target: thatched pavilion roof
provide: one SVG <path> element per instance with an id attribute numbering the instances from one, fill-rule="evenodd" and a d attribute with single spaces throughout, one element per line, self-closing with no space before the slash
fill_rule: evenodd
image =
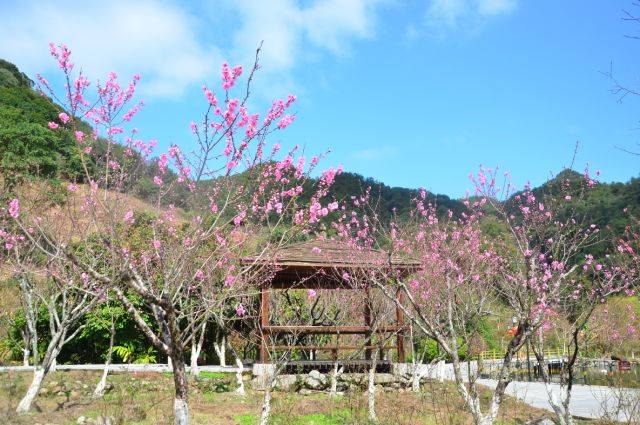
<path id="1" fill-rule="evenodd" d="M 272 258 L 267 259 L 257 262 L 270 264 L 277 269 L 270 286 L 277 288 L 295 287 L 300 288 L 315 288 L 319 287 L 330 288 L 350 286 L 342 277 L 344 272 L 352 274 L 358 270 L 370 268 L 384 268 L 389 267 L 399 271 L 404 275 L 408 274 L 420 265 L 417 261 L 390 255 L 382 250 L 355 247 L 343 242 L 332 240 L 313 240 L 290 245 L 282 249 Z"/>

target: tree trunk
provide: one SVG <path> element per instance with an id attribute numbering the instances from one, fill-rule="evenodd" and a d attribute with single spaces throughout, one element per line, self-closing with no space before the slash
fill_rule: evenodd
<path id="1" fill-rule="evenodd" d="M 534 344 L 533 347 L 533 352 L 537 362 L 547 395 L 547 399 L 553 410 L 560 425 L 573 425 L 573 419 L 570 413 L 563 405 L 562 401 L 559 399 L 560 395 L 554 394 L 551 383 L 551 377 L 546 367 L 546 363 L 541 349 Z M 560 390 L 562 391 L 564 387 L 560 384 Z M 567 399 L 567 395 L 565 395 L 565 402 Z"/>
<path id="2" fill-rule="evenodd" d="M 30 351 L 28 348 L 24 348 L 22 349 L 23 353 L 23 366 L 28 367 L 29 365 Z"/>
<path id="3" fill-rule="evenodd" d="M 214 343 L 214 349 L 216 353 L 219 358 L 219 365 L 224 367 L 225 365 L 226 367 L 226 336 L 222 334 L 219 344 L 218 343 Z"/>
<path id="4" fill-rule="evenodd" d="M 29 411 L 34 400 L 40 388 L 45 375 L 45 370 L 41 368 L 35 369 L 33 379 L 31 383 L 27 392 L 20 402 L 16 410 L 16 414 L 25 414 Z"/>
<path id="5" fill-rule="evenodd" d="M 245 394 L 245 390 L 243 377 L 243 373 L 244 367 L 242 362 L 240 358 L 236 356 L 236 360 L 235 360 L 238 370 L 236 373 L 236 379 L 238 386 L 238 388 L 234 391 L 238 394 L 244 396 Z"/>
<path id="6" fill-rule="evenodd" d="M 376 390 L 375 383 L 375 375 L 377 359 L 377 350 L 373 350 L 371 364 L 369 371 L 368 378 L 368 410 L 369 420 L 375 423 L 378 421 L 375 409 L 375 394 Z"/>
<path id="7" fill-rule="evenodd" d="M 101 378 L 93 392 L 93 397 L 96 398 L 102 397 L 104 394 L 104 389 L 105 391 L 107 377 L 112 359 L 113 349 L 114 343 L 115 329 L 113 317 L 112 318 L 110 333 L 110 338 L 109 347 L 106 360 L 104 369 Z"/>
<path id="8" fill-rule="evenodd" d="M 330 396 L 335 397 L 337 394 L 337 389 L 338 377 L 343 373 L 344 369 L 342 368 L 339 369 L 337 361 L 334 361 L 333 370 L 331 374 L 330 389 Z"/>
<path id="9" fill-rule="evenodd" d="M 33 365 L 36 366 L 39 364 L 38 340 L 37 327 L 37 307 L 33 300 L 32 288 L 27 278 L 23 274 L 20 281 L 21 290 L 25 305 L 25 314 L 28 337 L 31 344 L 31 353 L 33 357 Z"/>
<path id="10" fill-rule="evenodd" d="M 269 382 L 265 390 L 263 399 L 261 415 L 259 425 L 268 425 L 270 415 L 270 411 L 271 405 L 270 407 L 271 395 L 271 382 Z"/>
<path id="11" fill-rule="evenodd" d="M 200 371 L 199 368 L 198 363 L 198 359 L 200 351 L 197 343 L 193 342 L 192 344 L 190 356 L 190 376 L 195 377 L 199 376 Z"/>
<path id="12" fill-rule="evenodd" d="M 174 402 L 174 425 L 189 425 L 188 399 L 188 385 L 185 370 L 185 365 L 181 355 L 181 353 L 172 359 L 175 391 Z"/>
<path id="13" fill-rule="evenodd" d="M 204 343 L 204 339 L 206 331 L 207 322 L 208 321 L 204 320 L 199 328 L 199 336 L 197 330 L 195 330 L 193 335 L 191 344 L 190 367 L 190 372 L 191 376 L 195 377 L 199 376 L 200 370 L 198 364 L 198 360 Z"/>
<path id="14" fill-rule="evenodd" d="M 54 363 L 59 351 L 57 346 L 60 335 L 54 335 L 46 354 L 41 367 L 35 367 L 34 372 L 33 379 L 25 395 L 20 402 L 16 410 L 16 414 L 26 414 L 30 409 L 32 404 L 40 389 L 42 382 L 50 370 L 53 363 Z"/>
<path id="15" fill-rule="evenodd" d="M 418 369 L 419 365 L 414 358 L 413 362 L 412 375 L 412 391 L 415 392 L 419 392 L 420 390 L 420 380 L 421 376 Z"/>

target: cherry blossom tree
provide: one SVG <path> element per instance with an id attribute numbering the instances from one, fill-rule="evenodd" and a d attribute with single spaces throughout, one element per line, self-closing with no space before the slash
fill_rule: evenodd
<path id="1" fill-rule="evenodd" d="M 49 208 L 49 204 L 37 195 L 25 198 L 22 204 L 16 198 L 11 201 L 2 218 L 0 234 L 4 241 L 0 264 L 3 269 L 11 270 L 19 283 L 28 336 L 27 340 L 31 343 L 31 354 L 33 358 L 34 374 L 26 393 L 15 410 L 20 414 L 28 412 L 40 388 L 42 382 L 49 372 L 55 369 L 58 355 L 66 343 L 73 339 L 85 326 L 78 323 L 91 309 L 104 299 L 104 291 L 100 288 L 85 274 L 79 273 L 77 269 L 67 267 L 59 256 L 60 252 L 52 250 L 47 239 L 38 234 L 34 227 L 23 228 L 19 220 L 27 214 L 35 214 L 37 224 L 43 221 L 39 214 L 44 209 Z M 49 339 L 44 353 L 39 352 L 38 343 L 37 320 L 41 307 L 47 311 L 49 330 Z M 53 255 L 43 257 L 40 252 L 45 249 Z M 52 232 L 58 231 L 52 227 Z"/>
<path id="2" fill-rule="evenodd" d="M 188 386 L 185 363 L 186 348 L 200 339 L 203 323 L 211 317 L 210 307 L 228 308 L 219 288 L 239 286 L 248 288 L 264 275 L 256 270 L 270 267 L 262 258 L 272 255 L 292 237 L 318 221 L 327 209 L 321 203 L 336 170 L 329 171 L 312 184 L 311 206 L 300 201 L 304 186 L 320 158 L 314 157 L 307 161 L 296 146 L 283 155 L 279 144 L 267 145 L 269 135 L 284 129 L 294 121 L 295 115 L 286 113 L 296 100 L 294 95 L 274 101 L 263 116 L 248 111 L 250 85 L 258 68 L 258 53 L 239 96 L 235 95 L 244 69 L 222 64 L 220 92 L 203 87 L 206 111 L 201 121 L 189 124 L 195 140 L 195 149 L 190 152 L 173 145 L 164 153 L 151 158 L 157 142 L 141 140 L 131 122 L 143 104 L 134 98 L 139 78 L 136 74 L 128 85 L 122 86 L 115 72 L 95 84 L 95 93 L 88 92 L 91 85 L 82 72 L 75 73 L 69 48 L 52 44 L 51 53 L 62 71 L 65 87 L 60 95 L 44 77 L 38 76 L 40 89 L 65 107 L 57 121 L 48 124 L 52 131 L 71 130 L 78 143 L 86 184 L 70 183 L 64 208 L 68 226 L 66 232 L 51 232 L 56 225 L 51 214 L 39 216 L 20 214 L 20 198 L 13 199 L 8 207 L 8 213 L 25 245 L 37 246 L 40 253 L 103 291 L 109 290 L 124 306 L 144 335 L 172 364 L 175 390 L 174 415 L 176 424 L 188 424 Z M 157 195 L 152 203 L 135 208 L 131 191 L 142 168 L 151 164 L 158 170 L 153 178 Z M 184 208 L 177 208 L 170 202 L 180 193 L 185 193 Z M 144 321 L 141 308 L 150 310 L 155 321 L 154 327 Z M 251 252 L 256 262 L 252 268 L 239 260 Z M 234 306 L 238 315 L 242 316 L 242 304 Z M 131 301 L 131 297 L 142 299 L 142 306 Z"/>
<path id="3" fill-rule="evenodd" d="M 500 269 L 502 275 L 494 287 L 510 307 L 517 325 L 516 335 L 522 332 L 525 337 L 533 340 L 533 350 L 539 365 L 549 398 L 557 419 L 562 424 L 571 424 L 573 420 L 569 408 L 575 366 L 580 354 L 585 328 L 596 306 L 605 302 L 608 297 L 621 293 L 632 294 L 633 276 L 620 265 L 618 255 L 613 255 L 614 241 L 605 240 L 597 225 L 590 223 L 578 208 L 579 202 L 597 183 L 586 170 L 583 176 L 571 171 L 564 172 L 552 183 L 550 193 L 534 192 L 527 185 L 523 191 L 514 193 L 507 174 L 499 185 L 497 170 L 482 169 L 473 179 L 476 184 L 478 194 L 485 199 L 498 220 L 507 231 L 508 244 L 502 251 L 507 266 Z M 569 341 L 563 344 L 568 347 L 568 359 L 563 365 L 561 385 L 563 393 L 560 400 L 552 392 L 543 349 L 544 329 L 551 317 L 562 318 L 567 325 Z M 604 258 L 598 259 L 594 255 L 601 246 L 605 249 Z"/>

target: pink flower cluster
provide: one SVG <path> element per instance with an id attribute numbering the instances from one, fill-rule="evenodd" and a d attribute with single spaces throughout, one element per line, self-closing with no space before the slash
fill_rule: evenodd
<path id="1" fill-rule="evenodd" d="M 243 70 L 241 66 L 235 66 L 232 70 L 226 62 L 222 64 L 222 72 L 221 70 L 222 78 L 222 88 L 225 90 L 229 90 L 235 83 L 237 79 L 242 73 Z"/>
<path id="2" fill-rule="evenodd" d="M 9 207 L 8 211 L 10 216 L 14 219 L 18 219 L 20 212 L 20 203 L 18 199 L 14 197 L 9 203 Z"/>

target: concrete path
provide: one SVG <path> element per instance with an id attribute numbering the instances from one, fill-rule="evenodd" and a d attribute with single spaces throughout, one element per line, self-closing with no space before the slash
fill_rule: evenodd
<path id="1" fill-rule="evenodd" d="M 626 423 L 640 423 L 640 389 L 626 389 L 622 390 L 604 386 L 574 385 L 572 389 L 572 398 L 570 404 L 571 413 L 578 417 L 595 419 L 606 417 Z M 507 388 L 507 394 L 517 397 L 532 406 L 552 411 L 544 384 L 537 382 L 521 382 L 511 382 Z M 478 383 L 495 389 L 496 380 L 479 379 Z M 552 392 L 558 397 L 562 391 L 559 384 L 552 384 Z"/>

